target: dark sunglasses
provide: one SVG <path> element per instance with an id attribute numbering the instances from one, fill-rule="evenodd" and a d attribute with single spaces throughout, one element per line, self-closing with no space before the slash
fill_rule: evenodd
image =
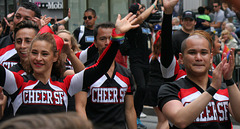
<path id="1" fill-rule="evenodd" d="M 89 19 L 90 20 L 94 17 L 91 16 L 84 16 L 83 19 L 85 20 Z"/>
<path id="2" fill-rule="evenodd" d="M 214 6 L 212 7 L 217 8 L 219 6 Z"/>

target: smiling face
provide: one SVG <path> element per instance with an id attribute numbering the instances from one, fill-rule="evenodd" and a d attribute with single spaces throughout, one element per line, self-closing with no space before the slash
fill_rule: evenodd
<path id="1" fill-rule="evenodd" d="M 189 37 L 186 41 L 186 47 L 184 50 L 183 55 L 181 52 L 180 55 L 180 60 L 184 62 L 183 63 L 186 69 L 188 77 L 189 76 L 193 76 L 197 77 L 198 76 L 207 75 L 210 67 L 210 63 L 212 62 L 212 55 L 210 52 L 210 48 L 208 40 L 200 36 L 197 35 Z"/>
<path id="2" fill-rule="evenodd" d="M 57 61 L 58 57 L 58 55 L 57 54 L 53 52 L 52 44 L 44 40 L 37 40 L 33 42 L 31 47 L 30 49 L 29 58 L 30 64 L 32 67 L 34 72 L 33 73 L 38 75 L 47 74 L 51 75 L 51 71 L 52 69 L 53 63 Z"/>
<path id="3" fill-rule="evenodd" d="M 196 21 L 194 19 L 190 18 L 184 18 L 182 21 L 182 29 L 186 32 L 192 32 L 193 31 L 196 24 Z"/>
<path id="4" fill-rule="evenodd" d="M 14 28 L 15 28 L 17 24 L 24 20 L 32 20 L 33 17 L 35 17 L 35 12 L 29 9 L 23 8 L 25 7 L 20 7 L 17 11 L 15 15 L 14 16 L 13 22 Z"/>
<path id="5" fill-rule="evenodd" d="M 28 57 L 28 51 L 32 41 L 36 34 L 36 31 L 34 29 L 26 28 L 22 28 L 24 29 L 19 29 L 21 30 L 17 31 L 15 38 L 15 48 L 17 52 L 17 53 L 22 61 L 26 61 Z"/>

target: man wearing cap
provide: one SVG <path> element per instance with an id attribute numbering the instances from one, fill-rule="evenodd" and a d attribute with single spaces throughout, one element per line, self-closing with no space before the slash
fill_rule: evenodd
<path id="1" fill-rule="evenodd" d="M 181 51 L 181 47 L 182 41 L 188 37 L 190 33 L 192 33 L 194 31 L 196 23 L 196 19 L 195 14 L 194 12 L 188 10 L 183 13 L 181 22 L 182 24 L 182 29 L 178 31 L 174 32 L 172 39 L 173 43 L 173 50 L 175 55 L 177 59 L 179 58 L 179 54 Z"/>
<path id="2" fill-rule="evenodd" d="M 140 115 L 143 109 L 143 105 L 145 96 L 147 81 L 149 69 L 149 61 L 148 57 L 150 53 L 149 50 L 151 47 L 151 32 L 149 26 L 145 21 L 149 16 L 153 10 L 154 9 L 156 9 L 157 3 L 158 0 L 154 0 L 156 1 L 147 9 L 143 12 L 141 13 L 140 8 L 141 10 L 142 5 L 135 3 L 130 6 L 129 11 L 136 15 L 137 17 L 134 23 L 136 24 L 140 24 L 141 25 L 137 28 L 129 30 L 126 34 L 125 37 L 128 41 L 130 45 L 129 55 L 130 69 L 134 77 L 136 83 L 137 89 L 134 98 L 134 104 L 137 115 L 137 123 L 138 129 L 146 129 L 147 127 L 142 124 L 140 120 Z"/>

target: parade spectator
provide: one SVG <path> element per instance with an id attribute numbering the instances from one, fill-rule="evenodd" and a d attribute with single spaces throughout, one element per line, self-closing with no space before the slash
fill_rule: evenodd
<path id="1" fill-rule="evenodd" d="M 208 15 L 210 18 L 210 22 L 212 22 L 214 18 L 214 14 L 212 12 L 212 8 L 209 6 L 207 6 L 203 9 L 205 9 L 204 12 L 204 14 Z"/>
<path id="2" fill-rule="evenodd" d="M 84 11 L 84 15 L 83 19 L 84 21 L 84 25 L 80 25 L 80 27 L 76 28 L 73 33 L 78 42 L 81 46 L 80 47 L 81 50 L 84 50 L 93 43 L 94 40 L 93 31 L 95 23 L 96 19 L 97 21 L 97 16 L 95 10 L 91 8 L 89 8 Z"/>
<path id="3" fill-rule="evenodd" d="M 213 22 L 209 23 L 207 22 L 201 23 L 205 26 L 209 26 L 211 29 L 211 27 L 215 29 L 218 33 L 219 35 L 221 32 L 221 26 L 222 24 L 226 19 L 224 15 L 224 11 L 221 9 L 221 5 L 220 2 L 218 2 L 214 1 L 213 4 L 214 15 L 214 19 Z"/>
<path id="4" fill-rule="evenodd" d="M 177 17 L 173 17 L 172 22 L 172 28 L 173 32 L 177 31 L 182 29 L 182 27 L 180 23 L 180 19 Z"/>
<path id="5" fill-rule="evenodd" d="M 227 3 L 223 2 L 222 3 L 222 8 L 224 12 L 224 16 L 226 17 L 228 22 L 233 22 L 233 18 L 235 14 L 236 16 L 235 12 L 230 9 Z"/>
<path id="6" fill-rule="evenodd" d="M 181 47 L 182 41 L 188 37 L 190 33 L 192 33 L 194 31 L 196 23 L 196 17 L 194 12 L 190 11 L 185 11 L 182 16 L 182 22 L 181 20 L 182 25 L 182 29 L 173 33 L 172 42 L 173 40 L 173 49 L 174 53 L 178 60 L 179 54 L 181 51 Z"/>
<path id="7" fill-rule="evenodd" d="M 240 41 L 238 37 L 235 32 L 236 30 L 236 28 L 233 23 L 227 23 L 225 27 L 225 29 L 229 31 L 236 40 L 238 45 L 240 45 Z"/>
<path id="8" fill-rule="evenodd" d="M 221 47 L 223 51 L 225 44 L 229 49 L 232 48 L 238 48 L 237 41 L 236 40 L 228 30 L 223 30 L 221 34 L 220 39 L 222 45 L 221 46 Z"/>
<path id="9" fill-rule="evenodd" d="M 204 7 L 200 6 L 198 9 L 199 16 L 196 18 L 196 22 L 195 29 L 201 30 L 205 30 L 209 28 L 209 26 L 205 26 L 201 23 L 204 22 L 209 22 L 209 24 L 211 20 L 209 16 L 205 14 L 204 13 Z"/>

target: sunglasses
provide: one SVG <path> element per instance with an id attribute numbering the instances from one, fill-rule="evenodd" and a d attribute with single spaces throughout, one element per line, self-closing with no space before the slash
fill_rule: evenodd
<path id="1" fill-rule="evenodd" d="M 83 19 L 85 20 L 89 19 L 90 20 L 94 17 L 91 16 L 84 16 Z"/>
<path id="2" fill-rule="evenodd" d="M 217 8 L 219 6 L 214 6 L 212 7 Z"/>

